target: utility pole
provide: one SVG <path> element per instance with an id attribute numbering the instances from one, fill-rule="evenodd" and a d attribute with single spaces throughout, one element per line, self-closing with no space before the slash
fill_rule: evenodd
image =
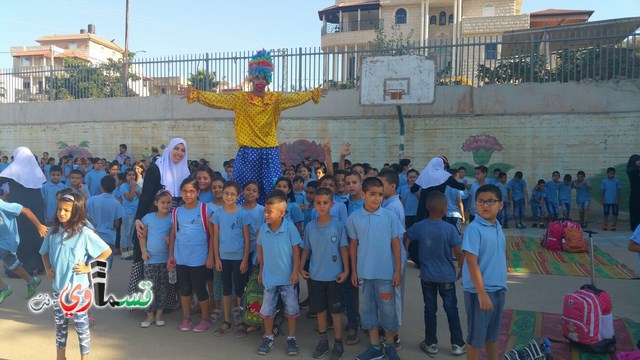
<path id="1" fill-rule="evenodd" d="M 128 56 L 129 58 L 128 49 L 128 36 L 129 14 L 129 6 L 130 0 L 126 0 L 126 4 L 125 27 L 125 43 L 124 47 L 123 66 L 123 93 L 126 98 L 128 95 Z"/>

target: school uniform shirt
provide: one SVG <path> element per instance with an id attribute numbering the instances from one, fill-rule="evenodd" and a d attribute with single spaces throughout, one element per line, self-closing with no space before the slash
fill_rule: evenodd
<path id="1" fill-rule="evenodd" d="M 560 181 L 556 182 L 551 179 L 546 181 L 546 201 L 550 204 L 558 204 L 559 192 L 559 187 L 562 183 Z"/>
<path id="2" fill-rule="evenodd" d="M 351 214 L 364 206 L 364 198 L 360 198 L 359 200 L 353 201 L 349 199 L 347 203 L 346 203 L 348 215 L 352 215 Z"/>
<path id="3" fill-rule="evenodd" d="M 503 183 L 499 182 L 495 185 L 501 190 L 502 200 L 505 205 L 505 207 L 508 203 L 508 187 L 506 183 Z"/>
<path id="4" fill-rule="evenodd" d="M 212 223 L 219 226 L 219 251 L 220 259 L 225 260 L 243 260 L 245 241 L 243 231 L 243 226 L 250 226 L 251 219 L 248 213 L 240 206 L 235 212 L 227 212 L 224 208 L 217 212 L 214 212 L 211 218 Z"/>
<path id="5" fill-rule="evenodd" d="M 478 182 L 479 181 L 475 181 L 471 186 L 471 187 L 469 191 L 470 198 L 469 203 L 469 211 L 470 215 L 474 215 L 474 217 L 477 213 L 477 211 L 475 201 L 475 197 L 477 189 L 481 186 Z"/>
<path id="6" fill-rule="evenodd" d="M 122 205 L 125 215 L 130 216 L 135 216 L 137 209 L 139 201 L 139 196 L 135 194 L 133 200 L 129 200 L 124 196 L 131 190 L 131 186 L 127 183 L 123 183 L 120 187 L 120 193 L 122 201 Z M 136 184 L 136 189 L 141 192 L 142 189 Z"/>
<path id="7" fill-rule="evenodd" d="M 386 199 L 384 199 L 381 206 L 395 214 L 402 227 L 403 230 L 405 230 L 405 217 L 404 208 L 397 194 Z M 401 260 L 401 264 L 404 264 L 407 260 L 407 256 L 405 248 L 402 244 L 404 231 L 400 236 L 400 240 Z"/>
<path id="8" fill-rule="evenodd" d="M 69 181 L 67 188 L 71 189 L 74 193 L 80 195 L 85 196 L 85 193 L 91 196 L 89 189 L 85 184 L 82 184 L 82 188 L 84 191 L 84 193 L 82 193 L 78 190 L 75 188 L 73 188 Z"/>
<path id="9" fill-rule="evenodd" d="M 462 218 L 462 212 L 459 206 L 458 201 L 461 197 L 463 191 L 452 188 L 447 186 L 445 190 L 445 195 L 447 203 L 447 211 L 446 216 L 456 218 Z"/>
<path id="10" fill-rule="evenodd" d="M 124 216 L 124 212 L 121 204 L 109 193 L 102 193 L 102 194 L 89 198 L 86 203 L 87 207 L 87 214 L 95 226 L 97 232 L 101 239 L 108 244 L 115 245 L 116 237 L 116 230 L 114 227 L 114 222 Z"/>
<path id="11" fill-rule="evenodd" d="M 260 229 L 261 225 L 265 222 L 264 217 L 264 206 L 257 204 L 254 208 L 250 209 L 243 207 L 243 209 L 249 216 L 250 220 L 249 224 L 250 226 L 249 230 L 250 238 L 250 252 L 255 254 L 256 242 L 256 232 Z"/>
<path id="12" fill-rule="evenodd" d="M 319 225 L 317 220 L 311 221 L 305 228 L 302 248 L 312 253 L 309 270 L 311 279 L 318 281 L 336 281 L 338 275 L 344 271 L 340 249 L 348 246 L 346 234 L 343 223 L 332 217 L 328 224 Z"/>
<path id="13" fill-rule="evenodd" d="M 15 254 L 20 240 L 19 235 L 17 222 L 16 218 L 20 215 L 23 208 L 22 204 L 5 202 L 0 198 L 0 249 L 3 249 Z"/>
<path id="14" fill-rule="evenodd" d="M 67 239 L 65 232 L 60 231 L 45 238 L 39 251 L 41 255 L 48 254 L 52 266 L 55 270 L 55 276 L 52 282 L 52 287 L 55 292 L 61 293 L 68 284 L 71 291 L 77 284 L 83 289 L 90 287 L 88 274 L 77 274 L 73 271 L 73 267 L 77 264 L 86 264 L 90 261 L 106 251 L 109 247 L 95 232 L 84 226 L 78 233 Z"/>
<path id="15" fill-rule="evenodd" d="M 601 183 L 600 190 L 604 191 L 604 204 L 616 204 L 618 199 L 618 191 L 622 188 L 619 180 L 615 178 L 613 179 L 605 178 Z"/>
<path id="16" fill-rule="evenodd" d="M 212 191 L 201 191 L 198 196 L 198 199 L 200 202 L 207 203 L 213 202 L 214 199 Z"/>
<path id="17" fill-rule="evenodd" d="M 67 188 L 66 185 L 61 182 L 55 184 L 49 181 L 44 183 L 42 188 L 40 189 L 44 201 L 45 207 L 45 222 L 51 222 L 56 214 L 57 208 L 57 202 L 56 195 L 58 192 Z"/>
<path id="18" fill-rule="evenodd" d="M 494 225 L 480 216 L 476 216 L 473 222 L 465 229 L 464 236 L 462 243 L 462 250 L 476 256 L 486 292 L 494 292 L 507 288 L 506 240 L 502 228 L 498 220 Z M 462 277 L 462 282 L 463 290 L 472 293 L 478 293 L 472 281 L 467 262 L 465 261 L 463 266 Z"/>
<path id="19" fill-rule="evenodd" d="M 347 193 L 343 195 L 341 195 L 337 193 L 335 193 L 333 198 L 335 203 L 336 202 L 344 203 L 347 201 L 348 201 L 350 196 L 349 193 Z"/>
<path id="20" fill-rule="evenodd" d="M 306 193 L 307 192 L 303 191 L 299 193 L 295 191 L 293 191 L 295 202 L 296 203 L 300 205 L 308 205 L 308 201 L 306 199 Z"/>
<path id="21" fill-rule="evenodd" d="M 412 193 L 409 186 L 405 185 L 399 189 L 399 195 L 402 201 L 404 209 L 405 216 L 417 216 L 417 211 L 419 199 L 419 193 Z"/>
<path id="22" fill-rule="evenodd" d="M 145 261 L 145 264 L 167 264 L 169 257 L 169 250 L 167 241 L 165 241 L 165 237 L 169 238 L 172 225 L 172 218 L 171 213 L 164 217 L 160 217 L 155 213 L 149 213 L 142 218 L 141 221 L 147 228 L 147 232 L 146 249 L 149 256 L 149 260 Z"/>
<path id="23" fill-rule="evenodd" d="M 573 186 L 576 190 L 576 203 L 580 204 L 590 200 L 590 191 L 586 186 L 582 186 L 582 184 L 576 180 L 576 181 L 573 182 Z M 585 179 L 583 181 L 586 185 L 590 186 L 591 185 L 589 181 Z"/>
<path id="24" fill-rule="evenodd" d="M 520 200 L 525 198 L 525 192 L 524 192 L 527 186 L 526 181 L 522 179 L 518 181 L 514 179 L 512 179 L 508 181 L 507 185 L 508 189 L 512 191 L 512 200 L 515 201 Z"/>
<path id="25" fill-rule="evenodd" d="M 382 207 L 373 212 L 369 212 L 363 207 L 350 215 L 346 228 L 347 236 L 358 243 L 357 254 L 357 267 L 358 277 L 362 279 L 369 279 L 392 280 L 394 271 L 394 260 L 393 253 L 391 249 L 391 242 L 393 237 L 400 237 L 404 234 L 404 229 L 397 216 L 390 211 Z"/>
<path id="26" fill-rule="evenodd" d="M 101 170 L 97 171 L 92 169 L 89 173 L 87 173 L 84 179 L 84 183 L 88 186 L 90 196 L 99 195 L 101 187 L 100 183 L 102 178 L 106 176 L 105 172 Z"/>
<path id="27" fill-rule="evenodd" d="M 176 222 L 176 237 L 174 243 L 174 257 L 177 265 L 181 265 L 194 267 L 204 265 L 208 255 L 209 238 L 204 229 L 201 213 L 201 204 L 199 201 L 193 209 L 187 209 L 183 206 L 177 207 Z M 213 212 L 207 204 L 206 218 L 210 219 Z"/>
<path id="28" fill-rule="evenodd" d="M 293 271 L 293 246 L 297 246 L 303 242 L 294 224 L 289 219 L 285 217 L 281 225 L 276 231 L 272 231 L 267 223 L 263 223 L 259 231 L 257 242 L 262 248 L 263 256 L 262 279 L 264 287 L 272 287 L 290 284 L 290 278 Z"/>
<path id="29" fill-rule="evenodd" d="M 287 202 L 287 208 L 286 212 L 285 217 L 292 221 L 294 224 L 297 223 L 302 222 L 304 221 L 304 217 L 301 209 L 298 204 L 289 202 L 288 204 Z"/>
<path id="30" fill-rule="evenodd" d="M 336 219 L 344 225 L 347 223 L 348 217 L 346 206 L 342 203 L 334 202 L 332 206 L 329 211 L 329 213 L 332 217 Z M 319 215 L 316 208 L 312 208 L 312 221 L 317 219 Z"/>
<path id="31" fill-rule="evenodd" d="M 560 203 L 570 203 L 571 198 L 572 184 L 570 183 L 566 183 L 562 182 L 558 187 L 558 199 Z"/>
<path id="32" fill-rule="evenodd" d="M 419 245 L 420 261 L 420 279 L 427 282 L 448 283 L 454 283 L 457 279 L 457 273 L 452 258 L 452 249 L 461 244 L 462 241 L 455 227 L 445 221 L 425 219 L 415 224 L 407 230 L 407 235 L 411 241 L 417 241 Z"/>
<path id="33" fill-rule="evenodd" d="M 530 198 L 531 203 L 540 204 L 542 204 L 543 200 L 546 200 L 546 191 L 544 190 L 539 190 L 535 188 L 533 188 L 531 194 L 531 200 Z M 537 196 L 539 200 L 535 200 Z"/>

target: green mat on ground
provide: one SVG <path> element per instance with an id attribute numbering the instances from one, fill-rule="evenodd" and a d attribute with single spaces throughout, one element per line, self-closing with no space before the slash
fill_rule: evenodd
<path id="1" fill-rule="evenodd" d="M 525 273 L 549 275 L 580 276 L 590 276 L 590 259 L 588 253 L 572 253 L 561 251 L 550 251 L 542 247 L 540 243 L 540 238 L 515 236 L 507 236 L 507 245 L 508 273 Z M 638 279 L 637 275 L 630 269 L 596 246 L 594 247 L 596 276 L 598 278 L 625 279 Z"/>

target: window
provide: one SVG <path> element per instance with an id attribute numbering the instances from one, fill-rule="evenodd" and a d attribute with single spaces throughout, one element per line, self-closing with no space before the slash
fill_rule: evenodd
<path id="1" fill-rule="evenodd" d="M 437 17 L 435 15 L 431 15 L 433 16 L 430 16 L 429 25 L 436 25 L 437 23 Z"/>
<path id="2" fill-rule="evenodd" d="M 449 16 L 448 22 L 449 24 L 453 24 L 454 22 L 454 16 L 455 15 L 451 14 Z"/>
<path id="3" fill-rule="evenodd" d="M 495 9 L 494 5 L 490 4 L 485 4 L 482 9 L 482 16 L 484 17 L 488 17 L 495 16 Z"/>
<path id="4" fill-rule="evenodd" d="M 439 25 L 442 26 L 446 25 L 447 17 L 446 13 L 445 11 L 441 11 L 439 14 Z"/>
<path id="5" fill-rule="evenodd" d="M 31 87 L 31 85 L 29 81 L 24 81 L 23 84 L 23 89 L 26 90 L 30 89 Z"/>
<path id="6" fill-rule="evenodd" d="M 485 60 L 496 60 L 497 58 L 497 44 L 485 44 Z"/>
<path id="7" fill-rule="evenodd" d="M 407 22 L 407 13 L 405 9 L 404 9 L 401 8 L 397 10 L 395 14 L 395 24 L 406 24 Z"/>
<path id="8" fill-rule="evenodd" d="M 26 58 L 21 58 L 21 66 L 26 67 L 32 66 L 31 65 L 31 60 L 32 59 L 24 57 Z"/>

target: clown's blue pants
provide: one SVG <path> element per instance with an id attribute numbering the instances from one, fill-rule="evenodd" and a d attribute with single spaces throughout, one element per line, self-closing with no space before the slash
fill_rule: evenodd
<path id="1" fill-rule="evenodd" d="M 242 186 L 249 180 L 254 180 L 258 182 L 259 186 L 259 196 L 257 200 L 259 204 L 263 205 L 266 198 L 273 189 L 276 181 L 282 174 L 278 147 L 264 148 L 240 147 L 237 154 L 233 171 L 232 178 Z M 243 203 L 244 199 L 241 195 L 239 203 Z"/>

